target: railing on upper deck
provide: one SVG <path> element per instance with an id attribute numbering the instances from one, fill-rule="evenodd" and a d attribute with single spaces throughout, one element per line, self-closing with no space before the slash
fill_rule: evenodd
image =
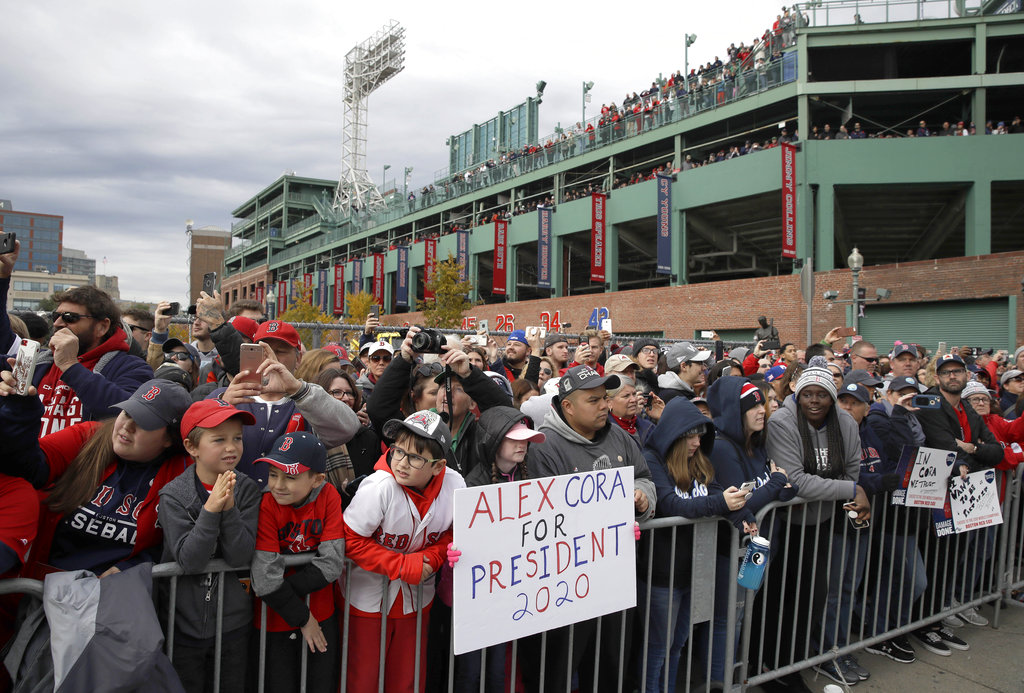
<path id="1" fill-rule="evenodd" d="M 798 27 L 838 26 L 856 24 L 871 24 L 955 18 L 980 14 L 983 0 L 829 0 L 796 3 Z"/>

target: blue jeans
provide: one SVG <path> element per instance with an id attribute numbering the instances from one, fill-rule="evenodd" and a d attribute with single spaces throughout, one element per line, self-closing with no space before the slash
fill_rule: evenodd
<path id="1" fill-rule="evenodd" d="M 642 693 L 664 693 L 675 690 L 680 655 L 689 635 L 690 589 L 650 586 L 650 610 L 647 620 L 647 646 L 646 669 Z M 638 605 L 642 610 L 647 608 L 647 585 L 641 582 L 638 586 Z M 668 689 L 664 685 L 666 668 L 668 673 Z M 671 632 L 671 644 L 667 639 Z"/>
<path id="2" fill-rule="evenodd" d="M 863 620 L 867 622 L 874 616 L 875 629 L 873 634 L 878 635 L 890 629 L 908 624 L 911 620 L 912 606 L 924 593 L 928 583 L 925 565 L 915 537 L 884 533 L 878 536 L 882 542 L 877 571 L 878 578 L 875 602 L 873 606 L 874 614 L 869 613 Z"/>

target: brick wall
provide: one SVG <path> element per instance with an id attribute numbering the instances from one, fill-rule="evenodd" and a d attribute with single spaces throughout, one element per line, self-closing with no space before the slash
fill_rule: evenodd
<path id="1" fill-rule="evenodd" d="M 502 329 L 502 315 L 514 314 L 514 328 L 543 324 L 541 312 L 558 313 L 560 323 L 570 322 L 572 327 L 564 331 L 575 332 L 585 327 L 595 306 L 608 307 L 616 333 L 663 331 L 666 337 L 691 338 L 698 329 L 755 329 L 758 315 L 771 316 L 784 341 L 804 342 L 806 327 L 806 306 L 801 298 L 798 274 L 679 286 L 477 306 L 466 315 L 489 320 L 490 330 Z M 860 285 L 868 287 L 869 298 L 878 287 L 892 290 L 888 304 L 988 298 L 1020 294 L 1024 267 L 1024 250 L 1016 252 L 865 267 L 860 276 Z M 840 299 L 852 297 L 851 271 L 845 268 L 815 274 L 815 297 L 813 305 L 813 334 L 818 340 L 833 326 L 845 324 L 846 304 L 829 305 L 821 296 L 827 290 L 838 290 Z M 1024 301 L 1018 301 L 1016 344 L 1024 343 Z M 395 315 L 392 323 L 418 323 L 422 318 L 421 312 Z"/>

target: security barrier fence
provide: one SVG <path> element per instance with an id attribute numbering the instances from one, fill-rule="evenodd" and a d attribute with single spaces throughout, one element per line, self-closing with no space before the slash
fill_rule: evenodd
<path id="1" fill-rule="evenodd" d="M 797 502 L 771 504 L 756 517 L 760 535 L 771 540 L 771 557 L 759 591 L 738 588 L 737 576 L 744 549 L 739 531 L 719 517 L 697 520 L 662 518 L 644 522 L 637 552 L 637 607 L 457 658 L 451 652 L 450 612 L 436 596 L 429 612 L 449 646 L 422 648 L 424 611 L 416 612 L 415 690 L 448 691 L 630 691 L 706 690 L 715 686 L 738 691 L 800 670 L 836 662 L 846 655 L 925 627 L 988 602 L 994 606 L 993 626 L 997 626 L 1001 607 L 1022 605 L 1015 598 L 1024 586 L 1024 504 L 1021 497 L 1022 468 L 996 474 L 1001 497 L 1003 524 L 936 538 L 930 511 L 890 505 L 888 495 L 873 497 L 871 527 L 856 530 L 837 505 Z M 173 625 L 180 566 L 165 562 L 152 568 L 153 579 L 167 583 L 159 607 Z M 345 692 L 347 668 L 367 665 L 349 658 L 350 614 L 342 606 L 339 687 Z M 0 580 L 0 594 L 22 594 L 41 599 L 44 585 L 35 579 Z M 256 689 L 264 692 L 266 633 L 258 629 L 259 661 Z M 224 579 L 218 579 L 216 654 L 220 662 Z M 248 572 L 213 560 L 203 571 L 214 575 Z M 654 553 L 654 534 L 668 534 L 670 557 Z M 689 575 L 675 575 L 677 546 L 693 547 L 680 565 Z M 385 691 L 385 651 L 380 647 L 377 691 Z M 669 580 L 651 580 L 656 562 L 668 562 Z M 167 627 L 165 648 L 173 656 L 176 629 Z M 421 652 L 428 652 L 426 682 L 420 679 Z M 292 567 L 310 562 L 309 555 L 285 558 Z M 305 691 L 307 650 L 303 647 L 301 691 Z M 381 613 L 381 639 L 387 628 L 387 613 Z M 347 604 L 344 575 L 339 586 Z M 219 692 L 219 668 L 212 689 Z"/>

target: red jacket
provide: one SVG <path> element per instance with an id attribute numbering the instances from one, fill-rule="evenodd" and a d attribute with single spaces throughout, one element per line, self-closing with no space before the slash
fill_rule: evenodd
<path id="1" fill-rule="evenodd" d="M 40 439 L 39 444 L 49 466 L 47 489 L 38 492 L 40 503 L 40 519 L 36 540 L 26 565 L 22 572 L 24 577 L 39 579 L 53 570 L 46 565 L 55 531 L 63 516 L 50 510 L 45 501 L 49 494 L 48 488 L 65 472 L 85 444 L 102 424 L 98 422 L 83 422 L 69 427 Z M 134 557 L 143 551 L 162 544 L 162 531 L 157 522 L 157 508 L 160 489 L 186 469 L 190 462 L 186 455 L 178 454 L 167 458 L 162 464 L 137 514 L 137 538 L 130 555 Z M 113 473 L 120 461 L 114 461 L 104 470 L 101 481 L 106 479 Z"/>

